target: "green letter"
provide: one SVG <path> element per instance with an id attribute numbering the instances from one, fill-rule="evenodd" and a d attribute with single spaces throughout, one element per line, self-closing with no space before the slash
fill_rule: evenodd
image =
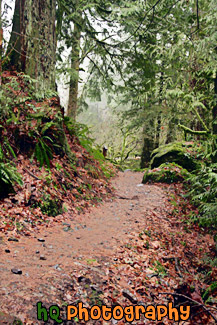
<path id="1" fill-rule="evenodd" d="M 53 320 L 54 320 L 58 323 L 62 323 L 63 322 L 60 318 L 59 320 L 60 311 L 58 306 L 54 305 L 52 305 L 49 309 L 50 318 Z"/>
<path id="2" fill-rule="evenodd" d="M 47 322 L 48 320 L 48 316 L 47 309 L 44 307 L 42 307 L 42 302 L 38 302 L 37 305 L 37 319 L 40 320 L 44 320 L 42 321 Z M 42 316 L 42 312 L 43 314 L 43 319 Z"/>

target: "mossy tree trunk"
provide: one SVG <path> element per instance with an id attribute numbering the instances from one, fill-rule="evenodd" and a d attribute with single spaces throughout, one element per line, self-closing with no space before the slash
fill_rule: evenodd
<path id="1" fill-rule="evenodd" d="M 78 93 L 79 73 L 79 69 L 80 63 L 79 65 L 80 53 L 81 32 L 80 26 L 76 24 L 74 24 L 74 29 L 72 42 L 71 63 L 71 71 L 69 93 L 68 114 L 68 116 L 74 119 L 75 120 L 76 119 L 78 104 Z"/>
<path id="2" fill-rule="evenodd" d="M 82 30 L 83 26 L 82 19 L 82 1 L 80 0 L 75 0 L 74 3 L 74 20 L 73 18 L 74 29 L 72 34 L 71 45 L 72 49 L 71 50 L 71 73 L 70 77 L 69 96 L 68 109 L 68 113 L 67 115 L 75 120 L 76 118 L 78 106 L 78 91 L 79 79 L 80 57 L 81 35 Z"/>
<path id="3" fill-rule="evenodd" d="M 13 18 L 13 27 L 8 49 L 8 52 L 10 56 L 10 66 L 19 71 L 21 71 L 33 78 L 37 80 L 36 85 L 36 89 L 42 97 L 48 90 L 55 90 L 55 63 L 56 41 L 55 19 L 56 7 L 56 0 L 42 0 L 38 1 L 30 0 L 16 0 L 14 17 Z"/>
<path id="4" fill-rule="evenodd" d="M 148 137 L 144 137 L 144 142 L 142 154 L 141 161 L 141 168 L 144 168 L 148 166 L 151 159 L 151 154 L 152 152 L 155 148 L 154 144 L 154 140 L 153 137 L 152 137 L 146 136 Z"/>
<path id="5" fill-rule="evenodd" d="M 165 64 L 163 60 L 162 62 L 162 69 L 160 73 L 160 80 L 159 97 L 159 111 L 157 117 L 157 122 L 156 135 L 155 148 L 158 148 L 160 144 L 161 127 L 162 121 L 162 107 L 163 97 L 164 79 L 164 72 Z"/>

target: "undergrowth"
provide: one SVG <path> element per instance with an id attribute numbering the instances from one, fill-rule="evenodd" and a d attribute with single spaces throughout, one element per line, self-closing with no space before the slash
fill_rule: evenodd
<path id="1" fill-rule="evenodd" d="M 34 81 L 22 74 L 8 72 L 4 72 L 2 89 L 0 91 L 0 103 L 3 108 L 0 113 L 0 192 L 1 206 L 3 211 L 0 222 L 0 227 L 2 231 L 20 230 L 24 231 L 28 222 L 33 228 L 39 223 L 46 221 L 48 217 L 55 217 L 65 213 L 79 213 L 92 203 L 98 202 L 111 191 L 107 180 L 114 175 L 114 168 L 105 159 L 99 148 L 94 145 L 94 141 L 90 138 L 88 128 L 84 125 L 74 122 L 68 118 L 64 118 L 63 111 L 59 103 L 59 99 L 55 97 L 49 98 L 39 98 L 33 90 Z"/>
<path id="2" fill-rule="evenodd" d="M 200 171 L 196 171 L 195 174 L 192 174 L 189 179 L 191 185 L 189 190 L 188 195 L 193 203 L 198 206 L 200 214 L 199 219 L 199 223 L 203 226 L 211 226 L 217 228 L 217 163 L 206 166 L 204 165 Z"/>

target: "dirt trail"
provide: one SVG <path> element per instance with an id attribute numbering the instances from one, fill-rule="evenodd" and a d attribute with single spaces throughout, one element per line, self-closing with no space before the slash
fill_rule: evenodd
<path id="1" fill-rule="evenodd" d="M 17 316 L 26 324 L 25 315 L 34 315 L 36 302 L 41 301 L 52 303 L 59 303 L 58 298 L 64 289 L 64 284 L 69 281 L 71 272 L 81 268 L 92 269 L 103 274 L 104 266 L 113 262 L 113 255 L 118 247 L 124 243 L 127 235 L 144 228 L 148 211 L 156 211 L 160 213 L 165 208 L 166 200 L 166 194 L 160 187 L 141 184 L 143 174 L 127 171 L 119 174 L 112 182 L 116 190 L 116 196 L 115 200 L 109 199 L 98 207 L 94 207 L 88 212 L 75 220 L 66 220 L 62 223 L 54 223 L 50 228 L 43 228 L 35 238 L 20 238 L 18 242 L 9 241 L 5 238 L 1 238 L 0 244 L 1 256 L 0 263 L 1 281 L 0 285 L 1 303 L 0 310 Z M 18 275 L 11 272 L 13 268 L 22 270 L 22 274 Z M 6 253 L 7 248 L 11 253 Z M 37 240 L 42 238 L 44 241 Z"/>

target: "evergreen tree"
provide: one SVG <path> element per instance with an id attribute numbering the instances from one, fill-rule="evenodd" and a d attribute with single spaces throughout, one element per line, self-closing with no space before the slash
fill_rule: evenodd
<path id="1" fill-rule="evenodd" d="M 55 65 L 56 43 L 55 18 L 56 6 L 56 1 L 52 0 L 29 1 L 23 0 L 16 0 L 14 16 L 13 17 L 13 27 L 8 48 L 8 53 L 10 57 L 9 65 L 18 71 L 21 71 L 33 78 L 37 80 L 36 85 L 36 90 L 43 96 L 47 90 L 55 90 Z"/>

